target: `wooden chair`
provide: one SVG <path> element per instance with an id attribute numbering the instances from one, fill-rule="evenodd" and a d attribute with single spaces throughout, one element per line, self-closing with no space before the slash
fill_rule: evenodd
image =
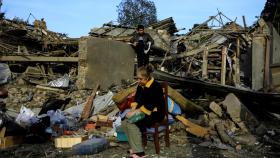
<path id="1" fill-rule="evenodd" d="M 169 133 L 168 115 L 168 86 L 167 82 L 162 82 L 161 85 L 163 89 L 165 104 L 165 117 L 163 121 L 158 123 L 157 123 L 150 128 L 153 128 L 154 130 L 154 132 L 151 132 L 147 131 L 142 133 L 142 135 L 143 145 L 146 146 L 147 144 L 147 137 L 148 135 L 152 135 L 156 151 L 156 154 L 159 154 L 160 152 L 159 134 L 163 132 L 164 132 L 164 136 L 166 148 L 170 146 Z M 161 131 L 160 127 L 164 127 Z"/>

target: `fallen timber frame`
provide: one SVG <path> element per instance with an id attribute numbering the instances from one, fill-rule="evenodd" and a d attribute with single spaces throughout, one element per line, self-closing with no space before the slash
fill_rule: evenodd
<path id="1" fill-rule="evenodd" d="M 79 58 L 77 57 L 51 57 L 35 56 L 0 56 L 0 61 L 9 62 L 7 61 L 24 62 L 78 62 L 79 60 Z"/>
<path id="2" fill-rule="evenodd" d="M 213 44 L 212 44 L 198 48 L 190 51 L 182 52 L 182 53 L 169 56 L 163 57 L 150 57 L 149 61 L 153 61 L 152 62 L 156 61 L 169 60 L 182 58 L 190 56 L 193 56 L 199 53 L 201 53 L 206 49 L 208 49 L 210 53 L 212 48 L 213 49 L 219 47 L 219 45 L 215 43 Z M 137 62 L 137 60 L 135 57 L 135 62 Z"/>
<path id="3" fill-rule="evenodd" d="M 267 112 L 271 112 L 275 113 L 280 114 L 280 93 L 271 93 L 265 92 L 255 91 L 248 89 L 244 89 L 238 88 L 231 86 L 217 84 L 204 81 L 196 79 L 186 78 L 175 76 L 162 71 L 157 71 L 157 69 L 154 73 L 154 75 L 155 79 L 159 81 L 167 81 L 171 87 L 175 88 L 188 89 L 192 89 L 193 94 L 194 93 L 204 93 L 211 94 L 215 96 L 220 96 L 224 97 L 228 94 L 230 93 L 234 93 L 241 101 L 243 103 L 251 108 L 256 109 L 262 110 L 262 112 L 266 111 Z"/>

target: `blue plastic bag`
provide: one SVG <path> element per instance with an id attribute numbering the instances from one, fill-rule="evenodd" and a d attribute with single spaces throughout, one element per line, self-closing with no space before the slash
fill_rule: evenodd
<path id="1" fill-rule="evenodd" d="M 72 147 L 72 150 L 75 155 L 91 155 L 96 154 L 109 148 L 109 142 L 104 138 L 99 136 L 95 136 L 90 139 L 82 142 L 82 143 L 77 144 Z"/>
<path id="2" fill-rule="evenodd" d="M 168 98 L 168 112 L 174 115 L 178 115 L 182 114 L 182 112 L 180 106 L 174 101 L 169 97 Z"/>

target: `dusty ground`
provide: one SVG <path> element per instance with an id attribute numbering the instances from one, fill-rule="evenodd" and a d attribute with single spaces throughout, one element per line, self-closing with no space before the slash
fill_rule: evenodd
<path id="1" fill-rule="evenodd" d="M 215 144 L 211 143 L 211 140 L 206 141 L 186 134 L 185 130 L 179 128 L 171 132 L 170 136 L 171 146 L 168 148 L 165 147 L 165 143 L 161 139 L 161 151 L 160 155 L 156 155 L 153 143 L 150 141 L 145 149 L 146 154 L 150 157 L 169 158 L 202 158 L 206 157 L 211 158 L 273 158 L 280 157 L 279 148 L 280 150 L 280 144 L 278 144 L 278 149 L 270 144 L 265 143 L 261 143 L 262 138 L 260 138 L 260 143 L 254 145 L 249 147 L 241 146 L 241 149 L 237 150 L 227 145 Z M 49 142 L 44 144 L 27 144 L 4 150 L 0 150 L 0 158 L 35 158 L 39 157 L 50 158 L 62 157 L 79 158 L 87 158 L 91 157 L 102 158 L 120 158 L 128 156 L 127 151 L 129 147 L 127 143 L 120 143 L 114 141 L 115 145 L 98 154 L 86 156 L 75 156 L 70 153 L 69 150 L 64 150 L 56 149 L 53 142 Z M 10 85 L 6 88 L 9 90 L 9 97 L 7 100 L 7 107 L 17 111 L 19 111 L 21 105 L 31 108 L 40 107 L 51 94 L 38 91 L 31 87 Z M 61 94 L 57 97 L 65 98 L 63 97 L 67 96 L 72 98 L 69 107 L 83 102 L 90 93 L 90 91 L 75 91 L 69 94 Z M 273 127 L 269 127 L 269 129 L 280 129 L 278 121 L 271 121 L 274 122 Z M 34 94 L 31 102 L 27 101 L 30 93 Z M 280 136 L 274 140 L 279 142 Z M 207 101 L 206 106 L 210 105 Z"/>
<path id="2" fill-rule="evenodd" d="M 275 158 L 280 156 L 275 153 L 269 152 L 271 147 L 267 145 L 261 144 L 251 147 L 244 147 L 240 150 L 236 150 L 228 146 L 224 146 L 225 150 L 218 149 L 208 144 L 207 146 L 201 144 L 207 144 L 200 139 L 188 136 L 182 131 L 178 131 L 175 133 L 171 134 L 171 146 L 168 148 L 166 148 L 162 138 L 161 141 L 161 154 L 156 156 L 153 143 L 149 141 L 147 146 L 145 149 L 146 154 L 150 156 L 147 157 L 168 158 L 202 158 L 206 157 L 211 158 Z M 11 148 L 6 150 L 0 150 L 0 158 L 35 158 L 39 157 L 50 158 L 62 157 L 77 158 L 122 158 L 128 156 L 126 152 L 129 147 L 127 143 L 118 143 L 121 145 L 117 147 L 112 147 L 98 154 L 85 156 L 75 156 L 71 155 L 69 150 L 60 150 L 55 148 L 52 142 L 43 144 L 25 145 L 19 146 L 15 148 Z"/>

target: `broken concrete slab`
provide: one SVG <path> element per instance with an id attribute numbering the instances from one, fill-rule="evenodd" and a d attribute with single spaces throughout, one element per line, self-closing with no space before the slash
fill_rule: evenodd
<path id="1" fill-rule="evenodd" d="M 227 95 L 225 99 L 222 103 L 227 112 L 230 116 L 233 121 L 245 132 L 248 132 L 248 128 L 252 130 L 253 130 L 255 126 L 259 124 L 259 123 L 255 117 L 240 101 L 234 94 L 230 93 L 231 94 Z"/>
<path id="2" fill-rule="evenodd" d="M 241 103 L 238 99 L 234 94 L 230 93 L 231 94 L 227 95 L 225 99 L 222 103 L 224 105 L 227 112 L 233 120 L 233 121 L 237 122 L 241 122 L 240 113 L 241 115 Z"/>
<path id="3" fill-rule="evenodd" d="M 209 108 L 216 114 L 220 117 L 222 116 L 222 110 L 220 106 L 216 103 L 215 102 L 211 102 Z"/>
<path id="4" fill-rule="evenodd" d="M 236 144 L 232 138 L 228 136 L 225 130 L 225 128 L 223 124 L 221 123 L 217 123 L 215 126 L 220 137 L 222 141 L 222 142 L 227 143 L 234 147 L 236 146 Z"/>
<path id="5" fill-rule="evenodd" d="M 134 50 L 131 46 L 126 44 L 122 42 L 105 39 L 100 38 L 86 37 L 81 37 L 79 44 L 79 68 L 78 72 L 79 74 L 79 78 L 77 84 L 80 89 L 88 89 L 92 87 L 95 83 L 100 82 L 100 89 L 105 89 L 114 84 L 120 84 L 122 80 L 133 80 L 134 68 L 134 59 L 136 55 Z"/>
<path id="6" fill-rule="evenodd" d="M 246 135 L 235 136 L 232 138 L 236 141 L 235 142 L 241 143 L 240 144 L 252 146 L 256 144 L 254 143 L 257 143 L 257 141 L 256 137 L 250 134 L 246 134 Z"/>

